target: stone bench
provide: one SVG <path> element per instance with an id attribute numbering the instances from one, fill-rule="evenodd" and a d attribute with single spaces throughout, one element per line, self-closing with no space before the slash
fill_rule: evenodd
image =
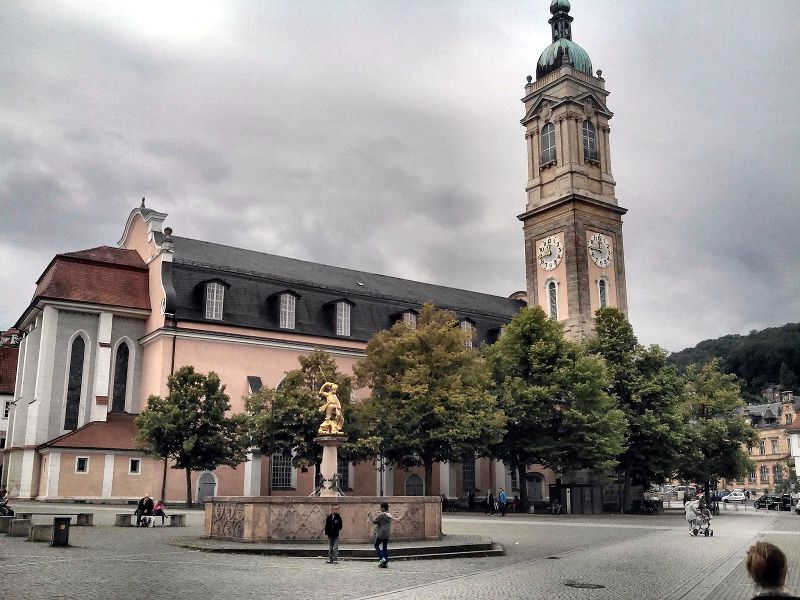
<path id="1" fill-rule="evenodd" d="M 66 517 L 76 517 L 75 522 L 70 524 L 76 526 L 93 526 L 93 519 L 94 513 L 86 513 L 82 512 L 72 513 L 55 513 L 33 512 L 25 512 L 23 513 L 18 513 L 20 518 L 31 520 L 30 519 L 35 516 Z"/>
<path id="2" fill-rule="evenodd" d="M 115 526 L 122 527 L 130 527 L 135 525 L 136 521 L 136 514 L 132 513 L 117 513 L 115 516 Z M 171 527 L 186 527 L 185 521 L 186 513 L 171 513 L 164 521 L 164 525 Z M 148 519 L 152 519 L 154 523 L 163 517 L 155 516 L 147 516 Z"/>
<path id="3" fill-rule="evenodd" d="M 13 516 L 0 516 L 0 533 L 8 533 L 11 521 L 17 517 Z"/>
<path id="4" fill-rule="evenodd" d="M 30 519 L 13 518 L 10 523 L 9 529 L 7 535 L 13 537 L 28 537 L 32 523 Z"/>
<path id="5" fill-rule="evenodd" d="M 52 542 L 53 536 L 53 523 L 49 524 L 31 524 L 28 537 L 28 541 L 41 542 Z"/>

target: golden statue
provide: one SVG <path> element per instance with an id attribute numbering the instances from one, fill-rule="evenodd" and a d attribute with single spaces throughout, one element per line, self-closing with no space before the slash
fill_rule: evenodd
<path id="1" fill-rule="evenodd" d="M 337 384 L 330 382 L 325 382 L 320 389 L 319 394 L 324 400 L 324 404 L 319 408 L 319 412 L 325 412 L 325 419 L 319 428 L 318 434 L 343 434 L 342 430 L 344 421 L 341 403 L 336 394 L 338 388 Z"/>

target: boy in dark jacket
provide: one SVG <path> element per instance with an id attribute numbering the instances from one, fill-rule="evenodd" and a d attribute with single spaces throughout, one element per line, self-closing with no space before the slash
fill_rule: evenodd
<path id="1" fill-rule="evenodd" d="M 331 508 L 331 512 L 326 518 L 324 529 L 325 534 L 329 540 L 329 558 L 327 564 L 338 564 L 338 548 L 339 534 L 343 525 L 341 517 L 339 513 L 339 506 L 334 504 Z"/>
<path id="2" fill-rule="evenodd" d="M 400 520 L 389 513 L 389 504 L 384 502 L 380 504 L 381 511 L 377 516 L 373 516 L 371 512 L 367 512 L 370 520 L 375 526 L 375 541 L 374 546 L 379 559 L 379 567 L 384 568 L 388 568 L 388 552 L 387 548 L 390 535 L 391 520 Z"/>

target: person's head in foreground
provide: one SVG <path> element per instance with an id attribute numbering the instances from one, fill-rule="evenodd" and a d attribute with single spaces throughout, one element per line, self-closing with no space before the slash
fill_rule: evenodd
<path id="1" fill-rule="evenodd" d="M 388 503 L 384 503 L 386 502 L 380 504 L 380 507 L 383 512 L 388 512 L 389 508 L 389 507 Z"/>
<path id="2" fill-rule="evenodd" d="M 787 570 L 787 563 L 785 554 L 775 545 L 765 542 L 757 542 L 748 550 L 746 558 L 746 567 L 749 574 L 756 585 L 764 590 L 775 591 L 783 591 Z"/>

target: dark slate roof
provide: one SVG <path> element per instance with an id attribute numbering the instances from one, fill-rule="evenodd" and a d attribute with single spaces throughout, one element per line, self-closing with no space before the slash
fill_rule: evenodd
<path id="1" fill-rule="evenodd" d="M 174 254 L 171 277 L 175 292 L 175 316 L 179 319 L 204 321 L 203 308 L 203 283 L 216 279 L 226 283 L 223 323 L 277 330 L 277 310 L 274 305 L 276 294 L 289 290 L 297 294 L 297 332 L 315 335 L 332 336 L 330 310 L 333 303 L 342 299 L 352 302 L 352 339 L 367 340 L 377 331 L 386 328 L 403 310 L 416 309 L 429 300 L 438 307 L 452 310 L 458 317 L 471 319 L 476 325 L 478 342 L 492 338 L 495 329 L 511 320 L 524 303 L 514 299 L 316 263 L 191 239 L 173 236 Z"/>
<path id="2" fill-rule="evenodd" d="M 781 402 L 776 403 L 769 403 L 757 405 L 749 405 L 747 408 L 747 412 L 752 416 L 757 416 L 763 418 L 776 418 L 780 414 Z"/>

